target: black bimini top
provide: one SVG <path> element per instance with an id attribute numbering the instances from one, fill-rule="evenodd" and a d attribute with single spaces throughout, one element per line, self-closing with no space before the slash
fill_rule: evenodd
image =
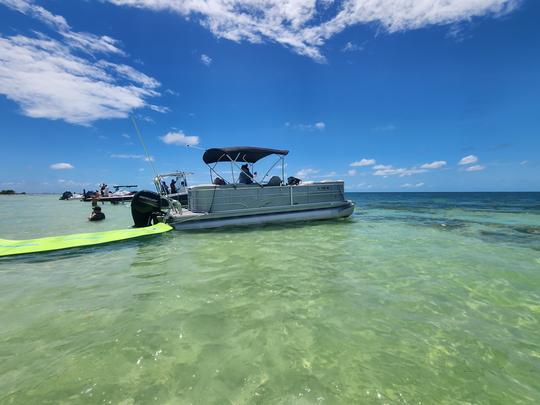
<path id="1" fill-rule="evenodd" d="M 216 148 L 207 149 L 203 155 L 203 161 L 207 164 L 219 162 L 228 162 L 231 160 L 238 162 L 254 163 L 261 159 L 273 154 L 280 155 L 286 155 L 290 152 L 287 150 L 281 150 L 256 147 L 247 147 L 238 147 Z"/>

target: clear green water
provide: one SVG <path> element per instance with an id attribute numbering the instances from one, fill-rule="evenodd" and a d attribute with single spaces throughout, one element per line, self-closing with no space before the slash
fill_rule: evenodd
<path id="1" fill-rule="evenodd" d="M 0 403 L 227 404 L 351 404 L 444 404 L 465 403 L 540 404 L 540 194 L 350 194 L 359 206 L 351 220 L 299 225 L 198 232 L 172 232 L 150 239 L 92 248 L 0 260 Z M 97 224 L 84 221 L 91 209 L 87 203 L 58 201 L 56 196 L 0 196 L 0 236 L 14 239 L 130 226 L 129 206 L 103 206 L 108 220 Z"/>

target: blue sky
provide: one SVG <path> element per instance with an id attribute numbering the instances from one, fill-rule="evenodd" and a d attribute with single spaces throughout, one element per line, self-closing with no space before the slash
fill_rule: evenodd
<path id="1" fill-rule="evenodd" d="M 540 27 L 540 3 L 532 0 L 436 0 L 413 3 L 401 0 L 285 1 L 210 0 L 206 2 L 171 1 L 166 8 L 157 0 L 61 1 L 0 0 L 0 100 L 1 128 L 0 188 L 39 192 L 92 189 L 100 182 L 137 184 L 143 189 L 151 186 L 152 172 L 128 116 L 135 116 L 158 171 L 187 170 L 195 172 L 192 183 L 208 182 L 208 171 L 201 159 L 202 149 L 219 146 L 250 145 L 290 149 L 286 173 L 310 180 L 343 179 L 349 191 L 455 191 L 540 190 Z"/>

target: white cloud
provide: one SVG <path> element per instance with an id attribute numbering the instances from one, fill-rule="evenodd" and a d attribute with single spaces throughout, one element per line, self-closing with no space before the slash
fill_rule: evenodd
<path id="1" fill-rule="evenodd" d="M 68 43 L 70 47 L 75 48 L 85 53 L 92 54 L 96 52 L 116 54 L 123 56 L 128 56 L 119 47 L 119 42 L 111 37 L 105 36 L 99 36 L 89 33 L 66 31 L 60 31 L 60 33 L 63 37 L 66 43 Z"/>
<path id="2" fill-rule="evenodd" d="M 121 136 L 127 139 L 129 139 L 132 137 L 128 134 L 124 133 L 122 134 L 121 135 Z"/>
<path id="3" fill-rule="evenodd" d="M 55 15 L 29 1 L 23 0 L 0 0 L 5 5 L 37 19 L 58 31 L 63 40 L 56 40 L 38 32 L 33 37 L 21 35 L 6 37 L 0 35 L 0 93 L 18 104 L 24 115 L 35 118 L 60 119 L 73 124 L 87 125 L 96 120 L 126 117 L 135 109 L 147 106 L 147 98 L 160 95 L 154 90 L 160 85 L 158 81 L 124 64 L 114 63 L 98 58 L 98 54 L 120 56 L 125 55 L 117 46 L 117 41 L 108 37 L 99 37 L 92 34 L 73 32 L 63 17 Z"/>
<path id="4" fill-rule="evenodd" d="M 348 170 L 347 175 L 351 177 L 355 176 L 357 174 L 357 170 L 353 169 L 349 169 L 351 170 Z"/>
<path id="5" fill-rule="evenodd" d="M 50 168 L 54 170 L 64 170 L 73 169 L 74 167 L 72 164 L 68 163 L 55 163 L 50 165 Z"/>
<path id="6" fill-rule="evenodd" d="M 469 155 L 464 157 L 459 161 L 459 165 L 466 165 L 470 164 L 475 163 L 478 161 L 478 157 L 474 155 Z"/>
<path id="7" fill-rule="evenodd" d="M 393 166 L 379 165 L 374 167 L 373 176 L 391 176 L 396 175 L 400 177 L 410 176 L 416 174 L 422 173 L 428 170 L 415 167 L 409 168 L 394 168 Z"/>
<path id="8" fill-rule="evenodd" d="M 337 7 L 330 12 L 330 0 L 321 2 L 310 0 L 285 1 L 279 0 L 209 0 L 205 1 L 121 0 L 108 0 L 114 4 L 145 8 L 160 11 L 170 11 L 175 12 L 186 18 L 193 18 L 218 37 L 238 42 L 247 41 L 252 43 L 275 42 L 291 49 L 295 52 L 321 62 L 325 60 L 320 49 L 330 38 L 354 25 L 374 25 L 386 32 L 393 33 L 435 25 L 451 24 L 463 21 L 470 21 L 473 17 L 490 16 L 496 17 L 509 13 L 519 5 L 522 0 L 428 0 L 424 1 L 382 0 L 344 0 L 332 3 Z"/>
<path id="9" fill-rule="evenodd" d="M 285 122 L 285 127 L 294 129 L 302 131 L 306 131 L 310 132 L 317 131 L 324 131 L 326 127 L 325 123 L 321 121 L 320 121 L 313 124 L 297 124 L 293 125 L 289 122 Z"/>
<path id="10" fill-rule="evenodd" d="M 479 165 L 474 165 L 466 168 L 466 171 L 473 172 L 477 171 L 481 171 L 485 169 L 485 166 Z"/>
<path id="11" fill-rule="evenodd" d="M 98 36 L 90 33 L 73 31 L 71 26 L 67 22 L 63 16 L 53 14 L 44 8 L 35 4 L 32 0 L 0 0 L 0 4 L 2 4 L 35 19 L 39 20 L 58 32 L 71 47 L 90 54 L 95 52 L 116 54 L 126 56 L 126 55 L 118 46 L 120 42 L 108 36 Z"/>
<path id="12" fill-rule="evenodd" d="M 176 132 L 170 132 L 160 138 L 164 143 L 169 144 L 184 146 L 198 145 L 200 141 L 199 136 L 192 136 L 186 135 L 181 131 Z"/>
<path id="13" fill-rule="evenodd" d="M 111 154 L 110 156 L 111 158 L 128 159 L 140 159 L 146 161 L 154 161 L 154 159 L 152 156 L 148 157 L 144 156 L 146 155 L 132 154 L 125 154 L 122 153 L 118 154 Z"/>
<path id="14" fill-rule="evenodd" d="M 378 170 L 383 170 L 390 169 L 393 167 L 390 165 L 385 165 L 379 164 L 381 165 L 377 165 L 373 167 L 373 169 Z"/>
<path id="15" fill-rule="evenodd" d="M 359 161 L 356 161 L 351 163 L 350 166 L 355 167 L 363 167 L 375 165 L 376 161 L 375 159 L 369 159 L 363 158 Z"/>
<path id="16" fill-rule="evenodd" d="M 150 104 L 150 105 L 147 106 L 152 110 L 161 113 L 165 113 L 170 112 L 170 109 L 167 107 L 155 105 Z"/>
<path id="17" fill-rule="evenodd" d="M 420 166 L 421 168 L 426 169 L 437 169 L 442 167 L 446 165 L 448 163 L 445 161 L 433 161 L 435 162 L 427 163 L 426 163 Z"/>
<path id="18" fill-rule="evenodd" d="M 528 164 L 528 160 L 524 160 L 520 162 L 520 165 L 527 165 Z"/>
<path id="19" fill-rule="evenodd" d="M 320 177 L 325 178 L 331 178 L 336 177 L 338 176 L 337 172 L 333 171 L 332 171 L 328 173 L 320 176 Z"/>
<path id="20" fill-rule="evenodd" d="M 419 182 L 419 183 L 412 184 L 408 183 L 401 185 L 402 188 L 418 188 L 424 186 L 424 184 L 423 182 Z"/>
<path id="21" fill-rule="evenodd" d="M 296 171 L 295 177 L 297 177 L 301 179 L 305 179 L 309 178 L 318 173 L 319 173 L 319 170 L 311 168 L 304 168 L 306 169 L 302 169 L 297 172 Z"/>
<path id="22" fill-rule="evenodd" d="M 205 65 L 208 66 L 210 66 L 212 62 L 212 58 L 205 54 L 202 54 L 200 58 L 201 62 Z"/>
<path id="23" fill-rule="evenodd" d="M 345 45 L 342 49 L 342 52 L 353 52 L 365 50 L 363 45 L 359 45 L 349 41 Z"/>

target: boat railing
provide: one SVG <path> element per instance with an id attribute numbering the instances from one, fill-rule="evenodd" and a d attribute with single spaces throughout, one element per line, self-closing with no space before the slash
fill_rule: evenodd
<path id="1" fill-rule="evenodd" d="M 326 202 L 344 201 L 343 182 L 326 182 L 295 186 L 270 186 L 266 187 L 246 186 L 235 187 L 231 185 L 219 186 L 200 186 L 192 187 L 189 191 L 189 210 L 193 212 L 205 212 L 226 211 L 235 209 L 293 205 Z"/>

